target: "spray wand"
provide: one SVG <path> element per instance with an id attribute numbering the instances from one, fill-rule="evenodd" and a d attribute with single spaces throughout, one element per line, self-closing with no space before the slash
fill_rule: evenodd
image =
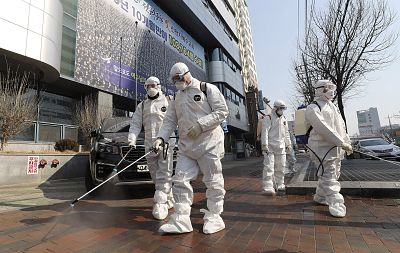
<path id="1" fill-rule="evenodd" d="M 100 187 L 104 184 L 109 181 L 116 176 L 139 161 L 149 155 L 150 153 L 155 152 L 153 148 L 152 149 L 141 157 L 124 168 L 108 178 L 108 179 L 104 181 L 100 184 L 95 187 L 80 197 L 74 200 L 70 205 L 72 207 L 74 207 L 75 202 L 76 203 L 87 195 L 94 191 L 95 190 Z M 116 168 L 124 159 L 131 150 L 132 148 L 127 152 L 127 153 L 115 167 Z"/>

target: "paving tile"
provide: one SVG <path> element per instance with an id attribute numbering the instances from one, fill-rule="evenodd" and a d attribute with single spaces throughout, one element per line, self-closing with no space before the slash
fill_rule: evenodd
<path id="1" fill-rule="evenodd" d="M 72 252 L 76 253 L 97 252 L 167 252 L 179 253 L 192 252 L 210 253 L 230 252 L 287 252 L 400 252 L 400 212 L 397 200 L 360 197 L 345 197 L 348 215 L 342 219 L 331 217 L 326 206 L 313 204 L 312 196 L 285 195 L 267 196 L 261 194 L 260 172 L 262 167 L 261 160 L 251 160 L 247 166 L 240 166 L 227 170 L 225 174 L 226 196 L 223 217 L 227 229 L 212 235 L 202 234 L 203 216 L 198 210 L 206 205 L 205 188 L 200 178 L 193 182 L 195 192 L 191 218 L 194 229 L 192 233 L 177 235 L 164 235 L 157 232 L 158 227 L 167 221 L 156 221 L 151 216 L 152 193 L 143 193 L 140 198 L 135 194 L 124 196 L 107 195 L 83 200 L 72 210 L 68 209 L 69 202 L 32 206 L 7 212 L 0 213 L 0 236 L 1 252 Z M 145 191 L 139 187 L 134 191 Z"/>

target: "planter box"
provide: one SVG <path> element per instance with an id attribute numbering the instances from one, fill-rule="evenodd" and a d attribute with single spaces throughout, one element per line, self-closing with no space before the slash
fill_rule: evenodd
<path id="1" fill-rule="evenodd" d="M 20 154 L 0 154 L 0 186 L 25 183 L 34 184 L 39 184 L 45 181 L 52 180 L 84 177 L 86 168 L 89 164 L 89 154 L 78 153 L 76 154 Z M 43 167 L 38 169 L 38 174 L 27 174 L 28 156 L 39 156 L 39 161 L 44 158 L 48 163 Z M 53 159 L 57 159 L 60 163 L 56 167 L 52 168 L 51 163 Z"/>

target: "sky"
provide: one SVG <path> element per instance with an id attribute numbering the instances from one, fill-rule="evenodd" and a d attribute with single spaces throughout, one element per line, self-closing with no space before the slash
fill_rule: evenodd
<path id="1" fill-rule="evenodd" d="M 295 99 L 294 80 L 292 68 L 292 63 L 297 54 L 297 48 L 298 36 L 300 41 L 304 30 L 305 14 L 305 0 L 247 0 L 250 17 L 259 88 L 263 91 L 263 96 L 271 100 L 282 99 L 288 103 L 289 108 L 286 114 L 288 121 L 293 119 L 294 110 L 291 102 Z M 358 134 L 357 116 L 355 111 L 368 109 L 372 107 L 377 107 L 382 127 L 388 125 L 388 114 L 392 124 L 400 124 L 400 38 L 398 38 L 392 51 L 398 58 L 384 69 L 368 74 L 367 80 L 362 80 L 363 91 L 355 97 L 345 101 L 345 109 L 349 135 Z M 396 13 L 396 20 L 392 28 L 395 31 L 400 32 L 400 0 L 387 0 L 388 4 L 392 11 Z M 327 9 L 328 0 L 316 0 L 317 7 L 322 10 Z M 399 115 L 396 119 L 395 115 Z"/>

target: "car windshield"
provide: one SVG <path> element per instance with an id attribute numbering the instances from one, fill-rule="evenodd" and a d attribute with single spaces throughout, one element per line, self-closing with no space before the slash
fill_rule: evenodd
<path id="1" fill-rule="evenodd" d="M 386 141 L 382 139 L 372 139 L 374 140 L 370 140 L 360 141 L 360 146 L 364 146 L 362 147 L 369 146 L 375 146 L 384 145 L 388 145 L 390 144 Z"/>
<path id="2" fill-rule="evenodd" d="M 101 128 L 102 133 L 114 133 L 125 132 L 129 132 L 130 123 L 130 119 L 125 117 L 113 117 L 115 118 L 110 118 L 106 119 L 102 125 L 102 130 Z"/>

